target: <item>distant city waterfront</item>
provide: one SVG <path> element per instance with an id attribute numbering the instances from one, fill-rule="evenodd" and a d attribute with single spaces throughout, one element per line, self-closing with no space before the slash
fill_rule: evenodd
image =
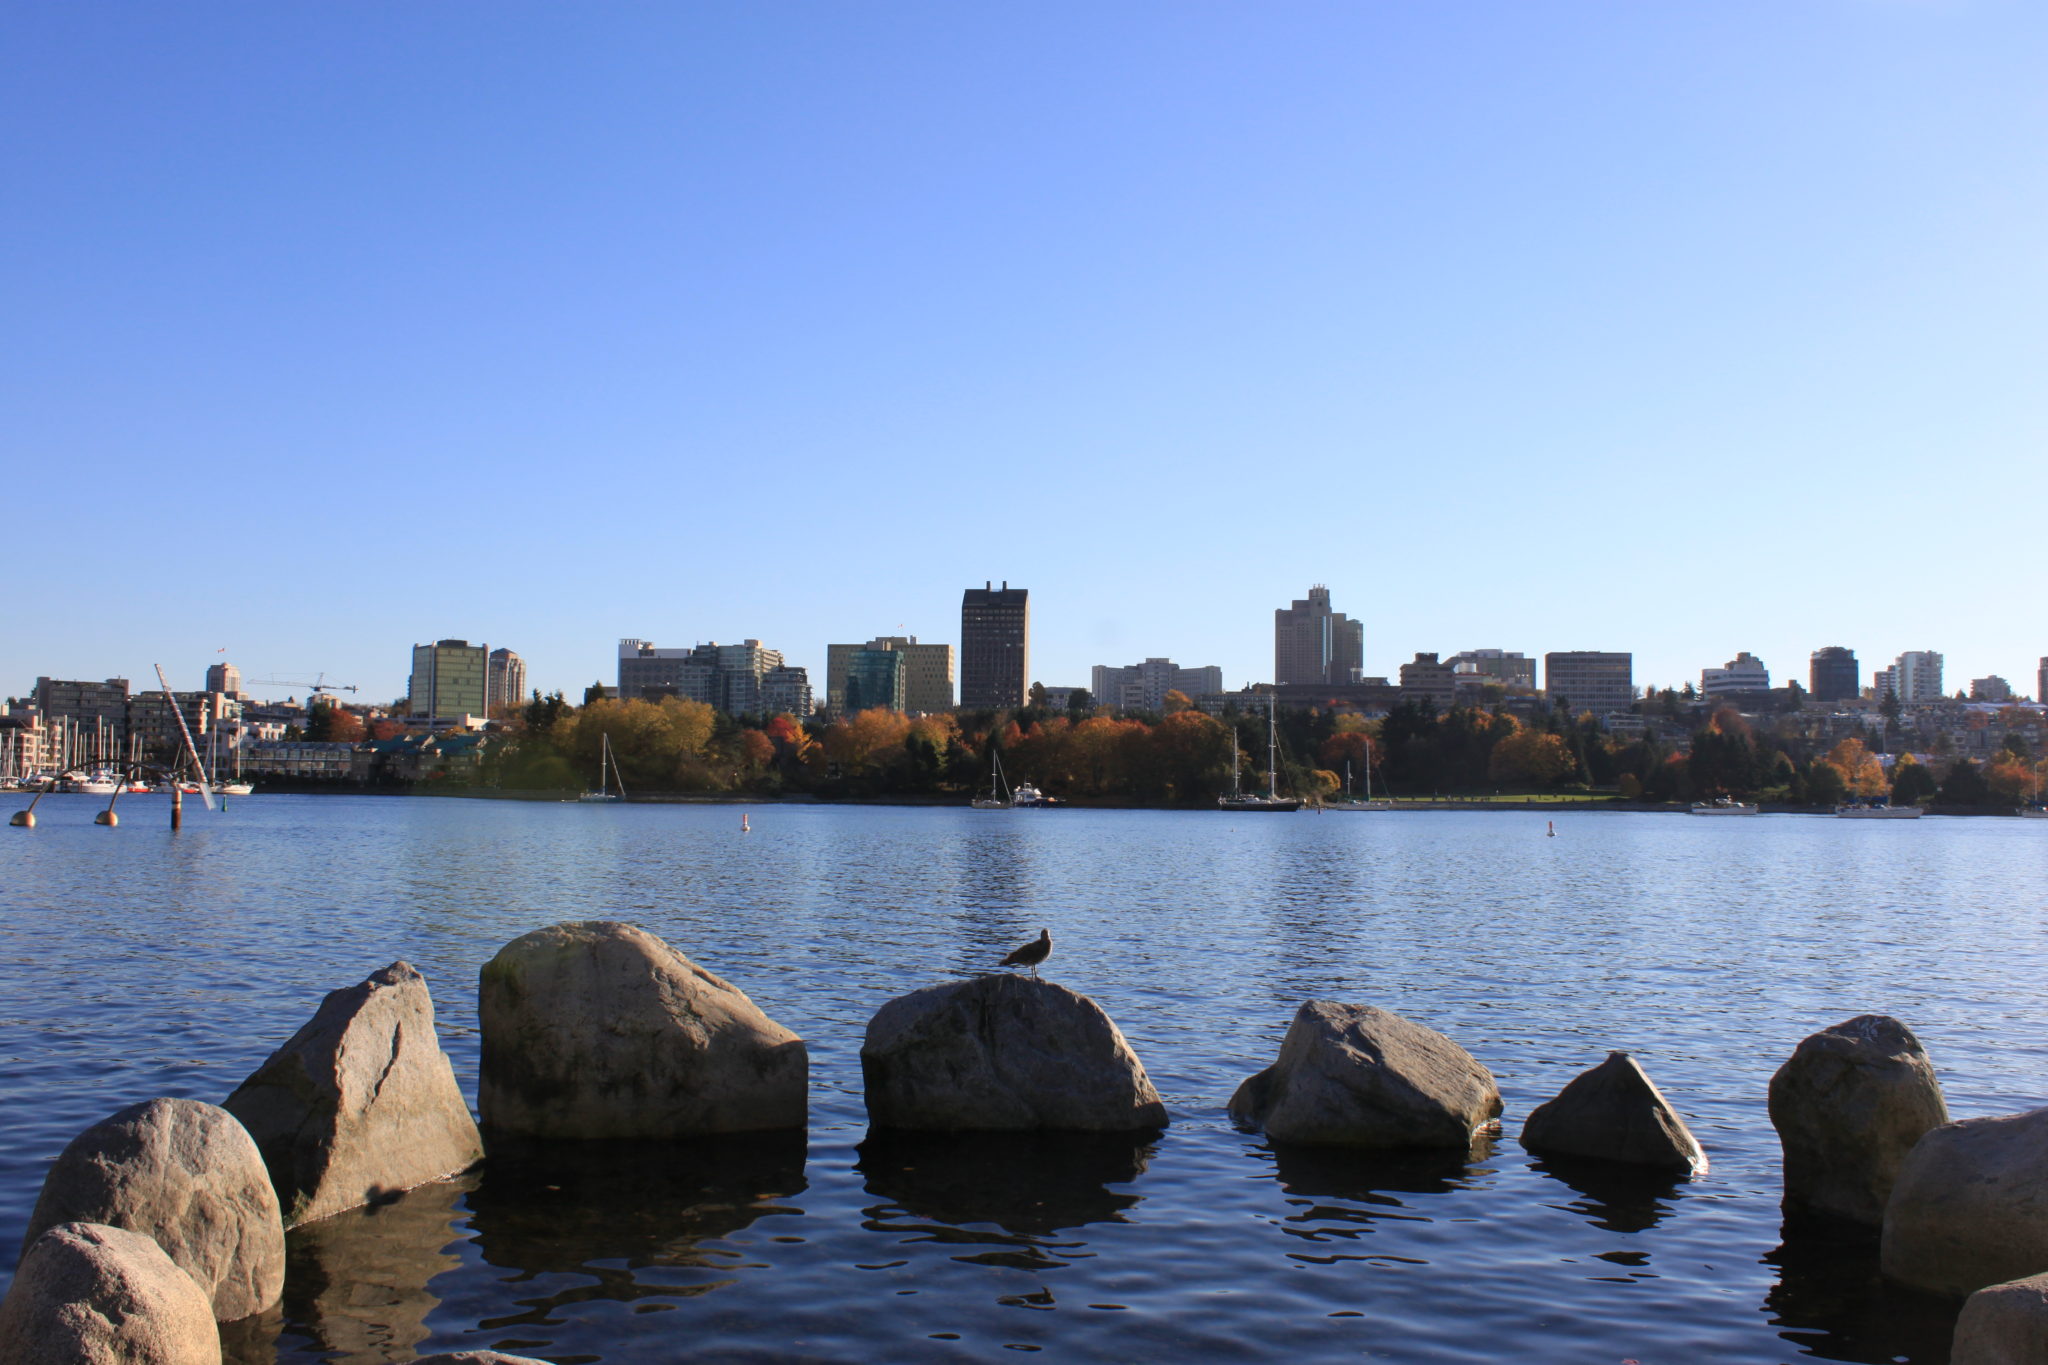
<path id="1" fill-rule="evenodd" d="M 1952 820 L 1883 827 L 1769 815 L 1735 822 L 1577 814 L 1266 820 L 1198 812 L 1092 811 L 1014 818 L 958 809 L 760 807 L 746 835 L 726 807 L 257 797 L 171 834 L 154 819 L 93 828 L 93 797 L 50 796 L 42 827 L 0 843 L 0 1243 L 16 1245 L 47 1163 L 74 1133 L 125 1104 L 163 1094 L 218 1101 L 309 1016 L 323 994 L 401 957 L 425 972 L 464 1093 L 476 1093 L 476 971 L 507 940 L 559 919 L 621 918 L 663 936 L 803 1035 L 813 1057 L 809 1144 L 527 1169 L 507 1163 L 294 1233 L 284 1312 L 232 1347 L 234 1360 L 397 1361 L 418 1350 L 486 1347 L 606 1362 L 671 1361 L 679 1345 L 714 1358 L 993 1360 L 1032 1347 L 1075 1359 L 1499 1360 L 1944 1360 L 1955 1306 L 1884 1289 L 1869 1252 L 1784 1233 L 1778 1149 L 1763 1103 L 1768 1077 L 1807 1033 L 1869 1010 L 1897 1014 L 1925 1041 L 1957 1118 L 2033 1107 L 2048 1054 L 2031 1012 L 2045 968 L 2039 830 L 2026 821 Z M 1059 944 L 1045 974 L 1099 1000 L 1143 1059 L 1173 1118 L 1156 1139 L 1073 1151 L 998 1145 L 908 1154 L 867 1145 L 857 1050 L 868 1017 L 893 995 L 981 970 L 1046 926 Z M 1473 1159 L 1310 1159 L 1233 1130 L 1223 1108 L 1238 1082 L 1270 1061 L 1293 1007 L 1307 997 L 1375 1003 L 1447 1032 L 1496 1074 L 1507 1104 L 1502 1137 Z M 1532 1108 L 1613 1047 L 1631 1050 L 1695 1130 L 1713 1166 L 1693 1181 L 1571 1169 L 1531 1157 L 1514 1139 Z"/>

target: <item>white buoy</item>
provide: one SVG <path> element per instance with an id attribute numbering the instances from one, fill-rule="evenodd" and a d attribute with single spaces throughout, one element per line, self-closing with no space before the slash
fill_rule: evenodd
<path id="1" fill-rule="evenodd" d="M 748 814 L 743 811 L 742 820 L 742 833 L 750 833 L 750 827 Z"/>
<path id="2" fill-rule="evenodd" d="M 1547 837 L 1555 837 L 1554 821 L 1547 821 Z"/>

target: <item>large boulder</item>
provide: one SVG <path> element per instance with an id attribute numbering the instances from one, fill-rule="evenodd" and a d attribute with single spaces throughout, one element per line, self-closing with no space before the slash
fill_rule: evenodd
<path id="1" fill-rule="evenodd" d="M 1950 1365 L 2035 1365 L 2048 1360 L 2048 1273 L 1977 1289 L 1965 1303 L 1957 1323 L 1950 1354 Z"/>
<path id="2" fill-rule="evenodd" d="M 1126 1132 L 1167 1126 L 1168 1115 L 1141 1063 L 1110 1018 L 1090 998 L 1046 980 L 1007 975 L 988 975 L 927 987 L 887 1002 L 869 1021 L 861 1051 L 867 1112 L 877 1128 L 934 1131 L 1047 1131 Z"/>
<path id="3" fill-rule="evenodd" d="M 43 1231 L 26 1250 L 0 1313 L 0 1365 L 220 1365 L 220 1339 L 209 1297 L 150 1237 L 121 1228 L 86 1222 L 64 1222 Z"/>
<path id="4" fill-rule="evenodd" d="M 65 1148 L 48 1173 L 28 1227 L 25 1248 L 50 1227 L 67 1222 L 101 1223 L 147 1235 L 209 1295 L 217 1321 L 233 1321 L 267 1309 L 279 1301 L 284 1275 L 284 1232 L 277 1198 L 255 1142 L 232 1114 L 196 1100 L 165 1098 L 131 1106 L 84 1131 Z"/>
<path id="5" fill-rule="evenodd" d="M 741 990 L 693 963 L 662 940 L 630 924 L 597 921 L 560 924 L 522 936 L 500 950 L 480 972 L 481 1065 L 478 1103 L 485 1130 L 511 1137 L 588 1139 L 637 1138 L 655 1139 L 802 1127 L 807 1119 L 808 1058 L 803 1040 L 758 1009 Z"/>
<path id="6" fill-rule="evenodd" d="M 1520 1141 L 1529 1150 L 1697 1173 L 1708 1170 L 1708 1160 L 1689 1128 L 1634 1059 L 1627 1052 L 1615 1051 L 1601 1063 L 1571 1080 L 1557 1096 L 1534 1110 L 1524 1124 Z"/>
<path id="7" fill-rule="evenodd" d="M 1983 1287 L 2048 1271 L 2048 1107 L 2019 1114 L 1972 1119 L 1936 1128 L 1919 1141 L 1900 1170 L 1884 1215 L 1881 1242 L 1881 1267 L 1886 1276 L 1913 1287 L 1953 1295 L 1967 1295 Z"/>
<path id="8" fill-rule="evenodd" d="M 1769 1086 L 1769 1113 L 1783 1147 L 1784 1199 L 1788 1206 L 1872 1226 L 1878 1226 L 1902 1163 L 1923 1135 L 1949 1121 L 1939 1081 L 1919 1040 L 1904 1023 L 1884 1015 L 1862 1015 L 1807 1037 L 1773 1077 Z"/>
<path id="9" fill-rule="evenodd" d="M 435 1031 L 433 1006 L 423 976 L 402 960 L 376 972 L 362 983 L 328 994 L 312 1019 L 226 1099 L 223 1106 L 240 1120 L 255 1140 L 271 1175 L 289 1228 L 466 1170 L 483 1156 L 481 1139 Z"/>
<path id="10" fill-rule="evenodd" d="M 1493 1125 L 1503 1106 L 1492 1074 L 1459 1045 L 1435 1030 L 1372 1006 L 1310 1000 L 1299 1008 L 1284 1038 L 1276 1063 L 1243 1082 L 1229 1103 L 1230 1116 L 1242 1126 L 1261 1128 L 1274 1142 L 1387 1149 L 1434 1147 L 1469 1149 L 1476 1135 Z"/>

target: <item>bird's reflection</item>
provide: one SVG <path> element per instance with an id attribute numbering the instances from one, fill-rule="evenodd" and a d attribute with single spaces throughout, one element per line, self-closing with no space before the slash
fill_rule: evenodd
<path id="1" fill-rule="evenodd" d="M 430 1335 L 425 1319 L 441 1302 L 429 1289 L 430 1281 L 462 1263 L 450 1247 L 464 1239 L 455 1226 L 463 1197 L 478 1184 L 479 1174 L 472 1173 L 456 1179 L 430 1183 L 387 1199 L 302 1226 L 288 1234 L 282 1332 L 287 1337 L 304 1337 L 316 1350 L 355 1363 L 411 1361 L 415 1346 Z M 250 1365 L 246 1351 L 238 1359 Z"/>
<path id="2" fill-rule="evenodd" d="M 912 1239 L 987 1248 L 955 1259 L 1030 1269 L 1054 1268 L 1076 1254 L 1083 1242 L 1055 1239 L 1055 1233 L 1093 1223 L 1119 1221 L 1142 1197 L 1108 1188 L 1133 1182 L 1145 1169 L 1154 1148 L 1151 1134 L 1035 1133 L 912 1134 L 876 1130 L 860 1145 L 858 1167 L 869 1193 L 887 1202 L 865 1210 L 869 1230 L 908 1233 Z"/>
<path id="3" fill-rule="evenodd" d="M 573 1282 L 519 1301 L 532 1311 L 484 1323 L 489 1327 L 550 1322 L 556 1307 L 596 1297 L 621 1301 L 704 1293 L 729 1280 L 745 1260 L 736 1249 L 703 1247 L 705 1240 L 726 1237 L 765 1216 L 799 1212 L 778 1201 L 803 1191 L 806 1138 L 800 1130 L 671 1143 L 613 1142 L 496 1143 L 469 1202 L 476 1241 L 485 1262 L 519 1271 L 523 1279 L 570 1275 Z"/>
<path id="4" fill-rule="evenodd" d="M 1761 1260 L 1777 1269 L 1777 1280 L 1766 1294 L 1762 1311 L 1783 1338 L 1808 1354 L 1830 1360 L 1871 1363 L 1947 1361 L 1958 1307 L 1954 1302 L 1885 1281 L 1879 1272 L 1879 1248 L 1875 1230 L 1809 1216 L 1788 1217 L 1781 1230 L 1781 1244 Z"/>
<path id="5" fill-rule="evenodd" d="M 1603 1230 L 1631 1234 L 1650 1231 L 1670 1212 L 1683 1182 L 1669 1171 L 1624 1163 L 1551 1155 L 1530 1161 L 1530 1168 L 1563 1184 L 1580 1197 L 1562 1206 Z"/>

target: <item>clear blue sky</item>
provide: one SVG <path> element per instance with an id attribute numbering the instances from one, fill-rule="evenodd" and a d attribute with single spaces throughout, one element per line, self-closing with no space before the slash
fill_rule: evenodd
<path id="1" fill-rule="evenodd" d="M 1059 685 L 1153 653 L 1223 668 L 1230 685 L 1271 674 L 1271 611 L 1320 581 L 1366 626 L 1368 671 L 1388 674 L 1417 650 L 1630 648 L 1638 682 L 1676 682 L 1748 648 L 1791 677 L 1817 645 L 1850 644 L 1870 668 L 1909 647 L 1943 650 L 1951 683 L 1995 670 L 2027 693 L 2048 640 L 2040 558 L 2048 482 L 2048 7 L 2035 0 L 1757 0 L 1753 2 L 1175 4 L 24 4 L 0 12 L 0 435 L 11 571 L 0 605 L 0 692 L 25 691 L 36 675 L 145 677 L 158 660 L 189 686 L 220 646 L 252 676 L 325 672 L 381 698 L 403 689 L 411 642 L 452 635 L 514 647 L 548 689 L 611 679 L 617 636 L 679 644 L 757 636 L 822 676 L 825 643 L 899 631 L 957 641 L 959 589 L 995 578 L 1033 589 L 1035 678 Z"/>

